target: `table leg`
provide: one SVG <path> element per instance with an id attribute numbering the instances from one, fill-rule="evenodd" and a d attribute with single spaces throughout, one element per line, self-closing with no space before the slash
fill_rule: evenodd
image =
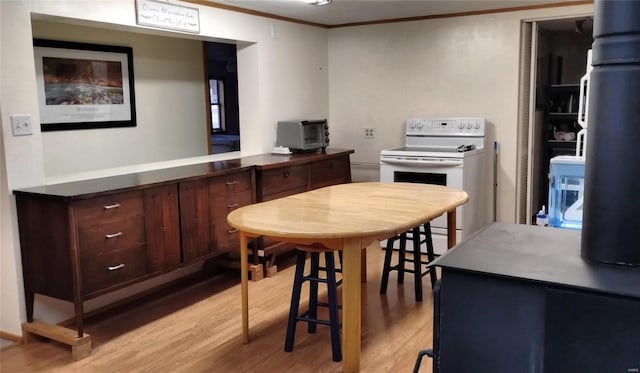
<path id="1" fill-rule="evenodd" d="M 366 261 L 367 255 L 366 256 L 367 249 L 362 247 L 361 252 L 361 283 L 366 283 L 367 281 L 367 259 Z"/>
<path id="2" fill-rule="evenodd" d="M 248 296 L 248 239 L 244 232 L 240 232 L 240 264 L 241 276 L 242 320 L 242 339 L 244 344 L 249 343 L 249 333 Z"/>
<path id="3" fill-rule="evenodd" d="M 358 372 L 360 367 L 361 331 L 361 251 L 361 240 L 357 238 L 350 238 L 343 241 L 343 279 L 342 302 L 343 315 L 342 326 L 342 342 L 343 372 L 347 373 L 352 372 Z"/>
<path id="4" fill-rule="evenodd" d="M 450 249 L 456 245 L 456 209 L 447 212 L 447 239 L 448 237 L 447 248 Z"/>

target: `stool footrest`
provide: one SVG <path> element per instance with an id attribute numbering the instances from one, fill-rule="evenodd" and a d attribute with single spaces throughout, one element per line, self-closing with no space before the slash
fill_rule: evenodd
<path id="1" fill-rule="evenodd" d="M 297 317 L 296 316 L 296 321 L 301 321 L 310 323 L 321 324 L 331 326 L 331 321 L 329 320 L 311 318 L 308 315 L 308 311 L 302 314 Z M 339 323 L 339 326 L 341 326 L 341 323 Z M 338 308 L 341 309 L 340 305 Z"/>

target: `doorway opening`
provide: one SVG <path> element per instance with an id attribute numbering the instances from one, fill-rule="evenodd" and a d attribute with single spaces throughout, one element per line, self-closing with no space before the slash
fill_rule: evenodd
<path id="1" fill-rule="evenodd" d="M 521 110 L 527 110 L 520 117 L 519 143 L 518 185 L 517 189 L 518 197 L 516 218 L 518 223 L 530 224 L 535 222 L 535 213 L 544 206 L 548 206 L 549 168 L 551 158 L 561 155 L 576 155 L 576 134 L 581 128 L 577 122 L 580 87 L 580 78 L 586 73 L 587 55 L 593 41 L 593 15 L 527 22 L 523 26 L 523 45 L 521 59 L 530 61 L 521 64 L 521 77 L 520 102 Z"/>
<path id="2" fill-rule="evenodd" d="M 240 135 L 238 89 L 237 56 L 236 45 L 232 44 L 209 42 L 203 42 L 207 93 L 207 130 L 209 154 L 216 154 L 240 150 Z"/>

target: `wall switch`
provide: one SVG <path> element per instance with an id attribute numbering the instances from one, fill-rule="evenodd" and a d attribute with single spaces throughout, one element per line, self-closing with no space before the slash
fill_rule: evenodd
<path id="1" fill-rule="evenodd" d="M 10 115 L 13 136 L 17 136 L 32 135 L 32 124 L 30 115 L 25 114 L 25 115 Z"/>
<path id="2" fill-rule="evenodd" d="M 364 138 L 371 139 L 375 138 L 375 129 L 371 127 L 365 127 L 364 129 L 363 127 L 364 137 Z"/>

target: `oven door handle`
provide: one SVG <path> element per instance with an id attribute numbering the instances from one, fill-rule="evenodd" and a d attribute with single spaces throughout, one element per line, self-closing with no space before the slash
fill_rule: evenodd
<path id="1" fill-rule="evenodd" d="M 380 162 L 383 163 L 395 165 L 411 166 L 418 167 L 437 167 L 448 166 L 462 166 L 462 160 L 418 160 L 396 159 L 391 159 L 385 158 L 380 160 Z"/>

